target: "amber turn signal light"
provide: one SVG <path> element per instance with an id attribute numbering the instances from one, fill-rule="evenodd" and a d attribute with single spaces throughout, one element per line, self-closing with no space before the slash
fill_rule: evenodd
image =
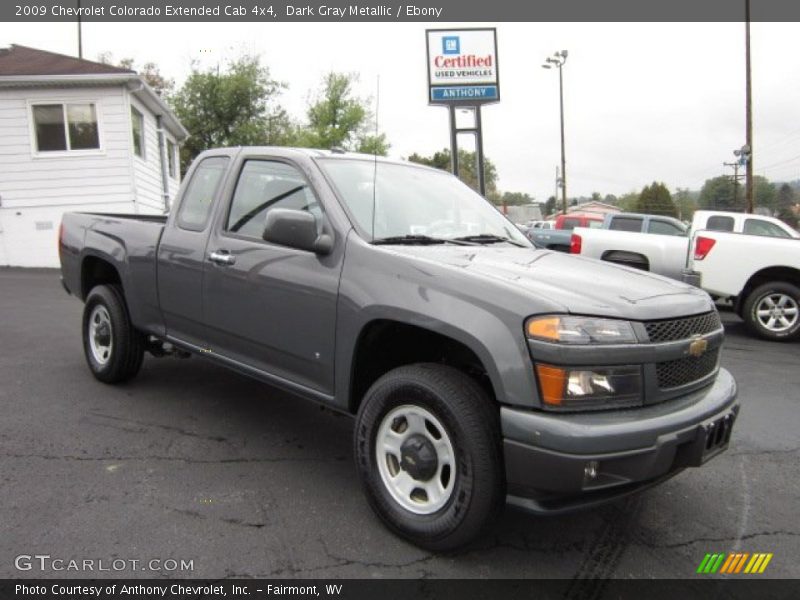
<path id="1" fill-rule="evenodd" d="M 567 378 L 567 370 L 556 367 L 542 364 L 537 364 L 536 369 L 543 400 L 545 404 L 556 406 L 560 406 L 564 398 Z"/>

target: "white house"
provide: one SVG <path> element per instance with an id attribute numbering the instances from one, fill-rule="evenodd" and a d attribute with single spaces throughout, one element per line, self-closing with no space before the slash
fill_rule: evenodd
<path id="1" fill-rule="evenodd" d="M 69 211 L 157 214 L 167 211 L 180 183 L 178 146 L 189 134 L 161 98 L 133 71 L 18 45 L 0 49 L 0 266 L 58 267 L 57 236 L 62 214 Z"/>

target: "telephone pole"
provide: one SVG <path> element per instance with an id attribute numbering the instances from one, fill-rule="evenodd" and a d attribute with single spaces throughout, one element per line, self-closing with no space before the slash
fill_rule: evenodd
<path id="1" fill-rule="evenodd" d="M 739 203 L 739 180 L 742 176 L 739 173 L 740 161 L 734 162 L 723 162 L 723 166 L 733 167 L 734 171 L 733 179 L 734 195 L 734 206 L 738 211 Z"/>
<path id="2" fill-rule="evenodd" d="M 750 0 L 745 0 L 745 25 L 746 29 L 745 33 L 746 67 L 746 145 L 747 149 L 746 176 L 745 186 L 746 192 L 746 213 L 754 213 L 754 191 L 753 168 L 753 134 L 752 111 L 752 89 L 751 66 L 750 35 Z"/>

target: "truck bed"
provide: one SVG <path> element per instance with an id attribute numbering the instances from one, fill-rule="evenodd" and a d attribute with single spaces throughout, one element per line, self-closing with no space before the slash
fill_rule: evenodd
<path id="1" fill-rule="evenodd" d="M 84 289 L 81 273 L 92 273 L 93 262 L 101 260 L 114 265 L 127 299 L 131 318 L 134 323 L 152 323 L 154 315 L 158 315 L 157 274 L 157 250 L 167 219 L 167 215 L 150 215 L 95 213 L 66 213 L 62 220 L 59 238 L 59 250 L 62 268 L 62 283 L 68 291 L 82 299 L 89 290 Z"/>

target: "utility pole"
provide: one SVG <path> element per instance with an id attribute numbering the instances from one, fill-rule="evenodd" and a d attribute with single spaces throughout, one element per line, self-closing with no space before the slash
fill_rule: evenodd
<path id="1" fill-rule="evenodd" d="M 750 31 L 750 0 L 745 0 L 745 25 L 746 29 L 745 33 L 746 67 L 746 140 L 747 154 L 745 187 L 746 191 L 746 213 L 754 213 L 754 190 L 753 167 L 753 134 L 752 111 L 752 89 L 751 66 Z"/>
<path id="2" fill-rule="evenodd" d="M 81 59 L 83 58 L 82 42 L 82 30 L 81 7 L 81 0 L 77 0 L 78 15 L 77 17 L 78 39 L 78 58 Z"/>
<path id="3" fill-rule="evenodd" d="M 558 199 L 561 182 L 560 174 L 558 165 L 556 165 L 555 170 L 555 185 L 554 200 L 553 213 L 557 212 Z"/>
<path id="4" fill-rule="evenodd" d="M 561 176 L 560 183 L 562 195 L 562 213 L 566 215 L 567 211 L 566 167 L 565 156 L 565 138 L 564 115 L 563 76 L 563 66 L 567 60 L 568 54 L 567 49 L 554 53 L 553 57 L 548 57 L 541 68 L 550 69 L 554 65 L 558 68 L 559 76 L 559 95 L 560 117 L 561 151 Z"/>
<path id="5" fill-rule="evenodd" d="M 739 204 L 738 197 L 739 181 L 740 177 L 739 173 L 740 161 L 734 162 L 723 162 L 723 166 L 733 167 L 734 171 L 733 179 L 734 195 L 734 205 L 738 211 Z"/>

